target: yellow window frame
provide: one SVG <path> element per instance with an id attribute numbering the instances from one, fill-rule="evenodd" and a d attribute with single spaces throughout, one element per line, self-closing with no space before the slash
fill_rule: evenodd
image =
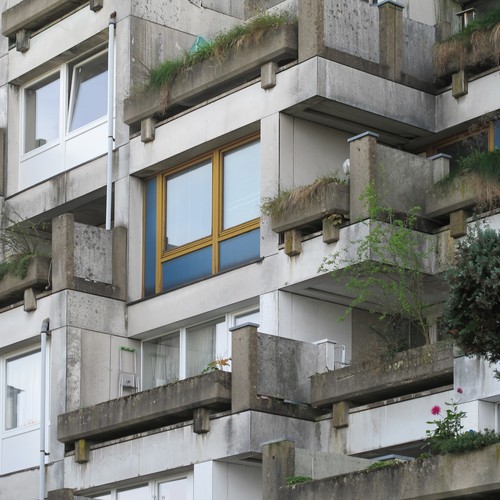
<path id="1" fill-rule="evenodd" d="M 173 259 L 207 247 L 212 247 L 212 275 L 219 272 L 219 244 L 223 241 L 259 228 L 260 224 L 260 217 L 245 222 L 236 226 L 223 230 L 223 198 L 224 194 L 223 183 L 224 154 L 243 145 L 247 144 L 259 139 L 260 134 L 254 134 L 215 149 L 158 175 L 157 188 L 157 232 L 160 236 L 157 241 L 156 291 L 161 293 L 162 273 L 162 264 Z M 167 236 L 166 219 L 166 187 L 167 179 L 173 175 L 208 160 L 212 163 L 212 228 L 211 235 L 186 244 L 174 249 L 166 250 L 165 245 Z"/>

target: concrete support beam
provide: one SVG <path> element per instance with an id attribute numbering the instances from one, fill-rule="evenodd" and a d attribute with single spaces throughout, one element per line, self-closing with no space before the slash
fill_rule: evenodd
<path id="1" fill-rule="evenodd" d="M 35 294 L 33 288 L 29 287 L 31 288 L 27 288 L 24 292 L 24 311 L 27 312 L 32 312 L 36 310 L 37 308 L 37 302 Z"/>
<path id="2" fill-rule="evenodd" d="M 361 198 L 370 184 L 375 183 L 376 175 L 377 139 L 379 135 L 372 132 L 366 132 L 347 140 L 350 144 L 350 217 L 352 221 L 356 221 L 368 218 L 368 210 Z"/>
<path id="3" fill-rule="evenodd" d="M 459 238 L 465 236 L 467 233 L 467 214 L 466 210 L 458 210 L 450 213 L 450 236 L 453 238 Z"/>
<path id="4" fill-rule="evenodd" d="M 80 439 L 75 442 L 75 462 L 80 464 L 89 462 L 89 453 L 90 449 L 89 442 L 85 439 Z"/>
<path id="5" fill-rule="evenodd" d="M 433 182 L 434 184 L 440 181 L 444 178 L 449 176 L 450 170 L 450 162 L 451 156 L 446 154 L 441 153 L 428 158 L 433 161 Z"/>
<path id="6" fill-rule="evenodd" d="M 55 292 L 65 289 L 75 287 L 74 268 L 74 218 L 73 214 L 66 213 L 53 219 L 52 226 L 52 255 L 54 256 L 52 268 L 52 290 Z"/>
<path id="7" fill-rule="evenodd" d="M 206 433 L 210 431 L 210 422 L 209 417 L 210 413 L 207 408 L 198 408 L 194 410 L 193 417 L 193 432 L 198 434 L 202 434 Z"/>
<path id="8" fill-rule="evenodd" d="M 246 325 L 232 330 L 232 376 L 231 399 L 231 405 L 233 413 L 245 410 L 257 408 L 257 327 L 253 325 Z"/>
<path id="9" fill-rule="evenodd" d="M 90 2 L 89 6 L 92 11 L 96 12 L 102 9 L 103 8 L 104 0 L 90 0 Z"/>
<path id="10" fill-rule="evenodd" d="M 340 226 L 338 220 L 333 220 L 329 217 L 323 218 L 322 224 L 323 238 L 323 242 L 328 244 L 336 242 L 339 240 Z"/>
<path id="11" fill-rule="evenodd" d="M 31 35 L 30 32 L 24 29 L 20 29 L 16 34 L 16 50 L 22 53 L 24 53 L 28 51 L 30 47 L 30 39 Z"/>
<path id="12" fill-rule="evenodd" d="M 286 255 L 290 257 L 298 255 L 302 252 L 302 248 L 301 235 L 300 231 L 295 229 L 284 232 L 284 251 Z"/>
<path id="13" fill-rule="evenodd" d="M 302 62 L 310 58 L 322 53 L 324 45 L 324 15 L 323 0 L 299 0 L 298 11 L 298 37 L 299 41 L 298 50 L 298 61 Z"/>
<path id="14" fill-rule="evenodd" d="M 141 121 L 141 141 L 144 143 L 148 143 L 154 141 L 155 137 L 156 124 L 156 120 L 152 117 L 148 117 Z"/>
<path id="15" fill-rule="evenodd" d="M 403 28 L 403 5 L 391 0 L 387 0 L 379 3 L 379 35 L 380 57 L 380 63 L 387 67 L 387 77 L 392 80 L 399 80 L 402 74 L 404 37 Z"/>
<path id="16" fill-rule="evenodd" d="M 276 442 L 262 445 L 262 457 L 263 461 L 262 470 L 262 498 L 269 499 L 276 499 L 280 498 L 279 493 L 281 487 L 286 485 L 287 478 L 295 476 L 295 442 L 288 440 L 284 440 Z"/>
<path id="17" fill-rule="evenodd" d="M 278 67 L 277 63 L 271 61 L 261 66 L 261 88 L 266 90 L 272 88 L 276 86 L 276 75 Z"/>
<path id="18" fill-rule="evenodd" d="M 5 196 L 6 174 L 6 170 L 4 158 L 5 130 L 6 129 L 0 128 L 0 196 Z"/>
<path id="19" fill-rule="evenodd" d="M 341 401 L 333 404 L 332 411 L 332 426 L 335 428 L 341 428 L 349 426 L 349 410 L 351 405 L 346 401 Z"/>
<path id="20" fill-rule="evenodd" d="M 464 70 L 460 70 L 452 75 L 452 96 L 457 99 L 467 94 L 468 92 L 468 81 Z"/>

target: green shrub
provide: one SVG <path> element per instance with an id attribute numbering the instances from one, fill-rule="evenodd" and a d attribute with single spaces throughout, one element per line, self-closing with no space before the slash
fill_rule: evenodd
<path id="1" fill-rule="evenodd" d="M 288 477 L 286 480 L 287 485 L 291 485 L 309 482 L 312 481 L 312 478 L 307 476 L 291 476 L 293 477 Z"/>
<path id="2" fill-rule="evenodd" d="M 456 437 L 447 439 L 440 442 L 438 447 L 440 453 L 444 454 L 453 453 L 462 453 L 479 449 L 500 442 L 500 433 L 497 433 L 490 429 L 485 429 L 484 431 L 476 432 L 472 430 L 459 435 Z"/>
<path id="3" fill-rule="evenodd" d="M 447 273 L 447 280 L 450 290 L 444 313 L 445 320 L 450 334 L 458 346 L 463 350 L 466 355 L 478 355 L 493 363 L 500 361 L 500 233 L 492 229 L 476 226 L 458 246 L 454 264 Z M 500 378 L 498 370 L 495 375 Z"/>

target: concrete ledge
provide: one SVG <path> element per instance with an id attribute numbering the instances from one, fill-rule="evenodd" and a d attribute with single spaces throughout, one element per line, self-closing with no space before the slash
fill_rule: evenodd
<path id="1" fill-rule="evenodd" d="M 433 186 L 429 191 L 427 195 L 425 207 L 425 212 L 428 217 L 436 217 L 448 214 L 455 211 L 475 206 L 477 201 L 486 191 L 476 182 L 471 182 L 470 177 L 464 176 L 462 177 L 456 177 L 450 181 L 449 185 L 445 186 Z M 483 181 L 485 188 L 488 181 Z"/>
<path id="2" fill-rule="evenodd" d="M 66 443 L 75 441 L 82 438 L 93 441 L 103 441 L 161 427 L 169 424 L 193 419 L 193 410 L 199 408 L 209 408 L 214 411 L 230 409 L 231 397 L 231 373 L 216 370 L 209 373 L 179 381 L 174 383 L 109 401 L 58 416 L 57 436 L 59 441 Z"/>
<path id="3" fill-rule="evenodd" d="M 325 500 L 333 498 L 358 499 L 364 498 L 391 499 L 421 499 L 464 498 L 470 495 L 471 498 L 498 498 L 500 494 L 500 445 L 494 445 L 480 450 L 458 455 L 448 455 L 432 457 L 423 461 L 418 460 L 385 469 L 368 472 L 364 471 L 280 488 L 278 499 L 295 500 Z"/>
<path id="4" fill-rule="evenodd" d="M 322 188 L 320 192 L 316 193 L 313 198 L 303 207 L 299 210 L 292 210 L 278 217 L 271 217 L 271 227 L 274 232 L 278 233 L 294 229 L 299 229 L 312 223 L 320 221 L 326 216 L 333 214 L 338 214 L 345 215 L 349 213 L 349 186 L 345 184 L 330 183 Z"/>
<path id="5" fill-rule="evenodd" d="M 225 55 L 222 60 L 210 59 L 202 62 L 177 76 L 171 88 L 167 106 L 167 112 L 177 106 L 183 108 L 194 106 L 205 100 L 254 78 L 260 77 L 261 71 L 261 66 L 266 63 L 273 62 L 280 64 L 297 58 L 297 25 L 284 25 L 275 29 L 265 32 L 257 44 L 251 45 L 243 45 Z M 150 92 L 146 94 L 134 96 L 125 100 L 124 107 L 124 122 L 129 125 L 137 124 L 141 121 L 152 116 L 165 114 L 162 109 L 158 92 Z"/>
<path id="6" fill-rule="evenodd" d="M 5 275 L 0 281 L 0 305 L 5 303 L 22 297 L 26 289 L 31 288 L 40 289 L 45 287 L 49 281 L 49 273 L 51 257 L 36 256 L 31 258 L 26 276 L 22 278 L 9 274 Z"/>
<path id="7" fill-rule="evenodd" d="M 36 30 L 79 7 L 85 4 L 89 0 L 24 0 L 2 13 L 2 34 L 7 37 L 14 37 L 17 31 L 22 29 L 31 30 Z"/>
<path id="8" fill-rule="evenodd" d="M 312 404 L 318 406 L 325 406 L 342 401 L 351 401 L 357 404 L 365 404 L 409 393 L 433 388 L 451 383 L 453 379 L 453 347 L 448 343 L 441 342 L 413 349 L 397 354 L 389 365 L 377 360 L 353 365 L 345 368 L 311 376 L 311 394 Z"/>

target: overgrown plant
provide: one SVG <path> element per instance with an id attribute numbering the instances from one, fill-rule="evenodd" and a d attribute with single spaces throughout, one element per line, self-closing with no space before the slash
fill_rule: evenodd
<path id="1" fill-rule="evenodd" d="M 451 36 L 451 37 L 436 45 L 434 49 L 434 59 L 436 66 L 440 72 L 444 72 L 449 62 L 454 60 L 458 65 L 459 69 L 478 65 L 480 66 L 491 60 L 497 66 L 500 62 L 500 7 L 491 11 L 485 15 L 473 21 L 461 31 Z"/>
<path id="2" fill-rule="evenodd" d="M 253 44 L 258 44 L 264 34 L 268 31 L 283 25 L 296 23 L 296 18 L 288 12 L 281 12 L 271 13 L 265 12 L 256 16 L 244 24 L 238 25 L 227 31 L 220 33 L 211 41 L 206 43 L 192 53 L 188 53 L 183 57 L 172 60 L 167 60 L 156 67 L 148 71 L 148 80 L 146 86 L 147 90 L 159 90 L 163 108 L 167 105 L 169 90 L 179 73 L 188 69 L 200 62 L 210 59 L 221 60 L 229 50 Z"/>
<path id="3" fill-rule="evenodd" d="M 476 431 L 470 430 L 451 439 L 444 440 L 440 443 L 439 448 L 441 454 L 456 453 L 462 453 L 479 449 L 500 442 L 500 433 L 497 433 L 491 429 L 486 429 L 483 431 Z"/>
<path id="4" fill-rule="evenodd" d="M 272 217 L 278 217 L 286 213 L 295 212 L 299 212 L 308 207 L 316 200 L 320 197 L 322 192 L 325 187 L 331 184 L 346 184 L 338 176 L 331 174 L 320 177 L 310 184 L 305 186 L 301 186 L 294 189 L 285 189 L 275 196 L 264 200 L 261 206 L 261 211 L 265 214 Z"/>
<path id="5" fill-rule="evenodd" d="M 432 250 L 426 250 L 424 236 L 415 230 L 419 208 L 416 207 L 402 217 L 389 207 L 381 206 L 374 186 L 370 185 L 362 195 L 361 200 L 368 212 L 369 219 L 362 223 L 368 227 L 367 235 L 357 240 L 349 242 L 349 246 L 325 258 L 320 268 L 321 272 L 330 272 L 335 280 L 345 283 L 345 289 L 353 298 L 348 306 L 344 317 L 358 306 L 372 304 L 370 311 L 377 314 L 380 322 L 373 326 L 374 331 L 391 340 L 391 324 L 399 328 L 403 325 L 415 328 L 423 337 L 426 343 L 430 343 L 428 324 L 425 315 L 427 304 L 424 299 L 423 263 Z M 409 347 L 409 343 L 404 343 L 395 350 L 402 350 Z"/>
<path id="6" fill-rule="evenodd" d="M 202 375 L 203 374 L 218 370 L 224 370 L 225 367 L 229 367 L 231 362 L 231 358 L 224 358 L 220 357 L 222 358 L 217 358 L 213 361 L 207 364 L 206 368 L 202 371 Z"/>
<path id="7" fill-rule="evenodd" d="M 437 405 L 433 406 L 431 410 L 432 415 L 436 417 L 435 420 L 428 421 L 427 424 L 436 426 L 432 429 L 426 431 L 426 442 L 429 446 L 431 451 L 440 452 L 443 441 L 444 442 L 455 439 L 463 433 L 464 428 L 462 421 L 466 416 L 466 412 L 458 410 L 459 397 L 449 402 L 444 402 L 448 408 L 443 412 L 442 408 Z M 462 390 L 459 386 L 456 393 L 462 394 Z"/>
<path id="8" fill-rule="evenodd" d="M 466 355 L 477 355 L 493 363 L 500 362 L 500 232 L 490 228 L 483 228 L 478 224 L 469 230 L 465 239 L 458 244 L 454 262 L 447 274 L 447 281 L 450 289 L 444 315 L 449 333 L 457 345 L 463 350 Z M 500 378 L 500 372 L 496 370 L 496 378 Z"/>
<path id="9" fill-rule="evenodd" d="M 7 274 L 12 274 L 20 278 L 25 278 L 32 257 L 39 255 L 47 255 L 43 248 L 42 242 L 45 238 L 44 232 L 47 227 L 47 223 L 43 222 L 39 223 L 21 219 L 18 215 L 11 217 L 4 210 L 2 217 L 4 227 L 0 229 L 0 254 L 3 255 L 3 259 L 0 263 L 0 280 Z"/>

